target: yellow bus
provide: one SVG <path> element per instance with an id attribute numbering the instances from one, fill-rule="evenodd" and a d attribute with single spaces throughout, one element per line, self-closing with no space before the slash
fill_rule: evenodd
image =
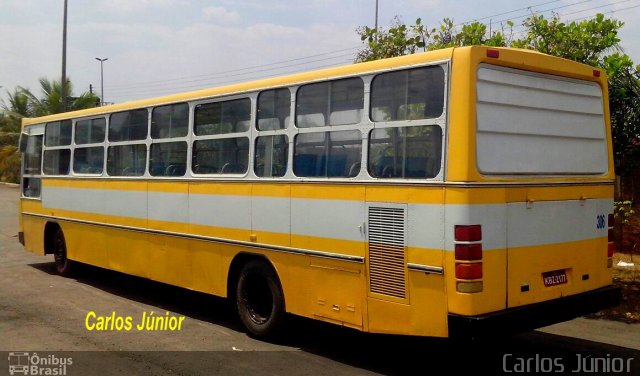
<path id="1" fill-rule="evenodd" d="M 617 304 L 620 291 L 612 285 L 612 209 L 614 175 L 605 73 L 592 67 L 530 51 L 504 48 L 467 47 L 453 48 L 138 101 L 24 120 L 21 142 L 23 157 L 20 208 L 20 239 L 26 249 L 39 255 L 53 254 L 58 273 L 68 274 L 76 261 L 235 300 L 246 331 L 255 336 L 273 335 L 287 312 L 368 332 L 445 337 L 476 337 L 501 331 L 526 330 L 568 319 Z"/>

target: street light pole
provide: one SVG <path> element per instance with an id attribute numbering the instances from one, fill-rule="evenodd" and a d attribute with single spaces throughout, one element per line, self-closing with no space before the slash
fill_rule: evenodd
<path id="1" fill-rule="evenodd" d="M 67 108 L 66 107 L 66 57 L 67 23 L 67 0 L 64 0 L 63 30 L 62 56 L 62 68 L 61 91 L 61 102 L 62 112 L 66 112 Z"/>
<path id="2" fill-rule="evenodd" d="M 100 61 L 101 71 L 101 105 L 104 105 L 105 102 L 104 97 L 104 82 L 103 77 L 104 79 L 103 70 L 103 63 L 109 59 L 107 58 L 102 58 L 104 59 L 98 58 L 96 57 L 95 59 L 99 61 Z"/>
<path id="3" fill-rule="evenodd" d="M 378 23 L 378 0 L 376 0 L 375 3 L 375 25 L 376 37 L 376 41 L 377 41 Z"/>

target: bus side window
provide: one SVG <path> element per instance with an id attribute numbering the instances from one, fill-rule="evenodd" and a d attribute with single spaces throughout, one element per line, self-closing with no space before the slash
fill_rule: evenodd
<path id="1" fill-rule="evenodd" d="M 284 176 L 287 168 L 288 148 L 288 137 L 285 135 L 277 135 L 273 136 L 262 136 L 257 138 L 255 146 L 255 154 L 254 171 L 257 176 L 262 177 L 279 177 Z"/>
<path id="2" fill-rule="evenodd" d="M 200 104 L 195 107 L 194 131 L 196 136 L 213 135 L 245 132 L 248 130 L 251 116 L 251 101 L 248 97 L 234 100 L 215 102 Z"/>
<path id="3" fill-rule="evenodd" d="M 359 130 L 320 132 L 298 134 L 295 139 L 294 156 L 294 175 L 301 177 L 352 177 L 357 175 L 360 169 L 359 165 L 362 149 L 361 134 Z"/>
<path id="4" fill-rule="evenodd" d="M 372 130 L 370 134 L 368 170 L 370 175 L 377 178 L 432 178 L 438 175 L 440 166 L 441 152 L 441 128 L 436 125 L 424 126 L 380 128 Z"/>
<path id="5" fill-rule="evenodd" d="M 257 129 L 260 131 L 286 129 L 291 109 L 291 94 L 289 88 L 282 88 L 280 89 L 276 89 L 263 91 L 258 95 L 257 106 Z"/>
<path id="6" fill-rule="evenodd" d="M 442 115 L 444 106 L 444 69 L 440 66 L 430 66 L 380 74 L 373 78 L 371 86 L 371 105 L 370 116 L 372 121 L 377 122 L 413 120 L 432 118 L 437 118 Z"/>
<path id="7" fill-rule="evenodd" d="M 240 137 L 236 138 L 212 139 L 202 140 L 198 140 L 194 142 L 192 157 L 192 168 L 194 173 L 199 174 L 242 174 L 246 172 L 248 165 L 249 143 L 248 137 Z"/>
<path id="8" fill-rule="evenodd" d="M 360 77 L 350 78 L 304 85 L 300 87 L 297 94 L 296 111 L 296 127 L 303 128 L 318 127 L 330 125 L 339 125 L 356 124 L 361 121 L 362 113 L 364 106 L 364 83 Z"/>

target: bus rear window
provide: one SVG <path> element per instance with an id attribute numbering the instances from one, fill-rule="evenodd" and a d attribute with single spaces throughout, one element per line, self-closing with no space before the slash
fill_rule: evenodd
<path id="1" fill-rule="evenodd" d="M 605 174 L 608 169 L 607 147 L 602 89 L 594 82 L 572 80 L 545 74 L 538 74 L 512 69 L 481 65 L 478 71 L 477 92 L 477 162 L 480 172 L 487 174 L 522 175 L 564 175 Z"/>

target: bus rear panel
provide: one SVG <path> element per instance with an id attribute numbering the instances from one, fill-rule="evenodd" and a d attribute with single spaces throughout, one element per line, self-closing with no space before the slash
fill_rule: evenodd
<path id="1" fill-rule="evenodd" d="M 613 178 L 607 103 L 606 82 L 598 71 L 576 64 L 566 64 L 567 71 L 561 73 L 549 56 L 528 52 L 528 59 L 513 60 L 512 51 L 480 49 L 469 54 L 475 68 L 475 85 L 470 87 L 467 135 L 470 144 L 465 157 L 474 162 L 456 189 L 447 189 L 445 239 L 447 254 L 450 335 L 470 336 L 487 335 L 497 331 L 524 330 L 566 320 L 618 304 L 619 290 L 611 285 Z M 450 134 L 449 168 L 453 176 L 461 170 L 455 166 L 457 153 Z M 485 51 L 496 51 L 498 58 L 489 58 Z M 451 121 L 449 130 L 455 135 L 457 124 Z"/>

